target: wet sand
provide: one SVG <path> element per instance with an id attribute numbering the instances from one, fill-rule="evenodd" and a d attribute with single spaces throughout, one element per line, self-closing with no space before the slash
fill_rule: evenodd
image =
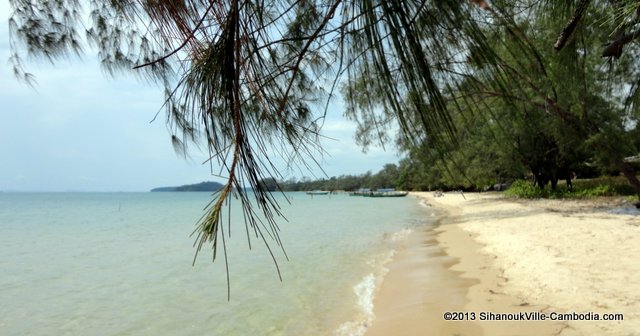
<path id="1" fill-rule="evenodd" d="M 436 231 L 428 230 L 413 233 L 395 255 L 393 261 L 387 266 L 389 270 L 375 299 L 374 307 L 376 319 L 365 335 L 477 335 L 481 332 L 479 326 L 469 322 L 454 323 L 446 321 L 442 318 L 444 311 L 460 311 L 468 302 L 466 295 L 469 287 L 478 283 L 478 280 L 461 277 L 459 272 L 454 271 L 449 268 L 459 260 L 447 255 L 438 243 Z"/>
<path id="2" fill-rule="evenodd" d="M 511 201 L 497 194 L 465 194 L 466 199 L 456 192 L 437 199 L 426 193 L 414 193 L 414 197 L 423 197 L 443 215 L 440 224 L 435 230 L 416 231 L 399 251 L 388 266 L 389 271 L 376 297 L 374 311 L 376 318 L 365 335 L 640 335 L 640 217 L 606 213 L 614 204 L 567 201 Z M 502 313 L 565 313 L 574 311 L 580 313 L 622 313 L 625 321 L 480 321 L 478 317 L 481 312 Z M 475 312 L 476 320 L 472 322 L 444 321 L 443 313 L 447 311 Z"/>

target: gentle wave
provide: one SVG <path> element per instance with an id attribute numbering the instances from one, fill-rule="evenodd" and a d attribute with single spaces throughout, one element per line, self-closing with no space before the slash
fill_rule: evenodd
<path id="1" fill-rule="evenodd" d="M 406 240 L 413 231 L 411 228 L 407 228 L 394 233 L 390 236 L 390 241 L 394 243 L 402 242 L 402 241 Z"/>
<path id="2" fill-rule="evenodd" d="M 376 289 L 376 277 L 371 273 L 364 277 L 364 279 L 353 288 L 358 298 L 358 305 L 360 309 L 359 315 L 355 320 L 343 323 L 336 332 L 336 335 L 343 336 L 363 336 L 369 326 L 373 321 L 374 317 L 373 310 L 373 303 L 374 293 Z"/>
<path id="3" fill-rule="evenodd" d="M 368 263 L 375 271 L 368 274 L 357 284 L 352 288 L 357 297 L 357 303 L 359 312 L 357 317 L 353 320 L 342 324 L 336 331 L 336 336 L 363 336 L 375 320 L 374 307 L 374 301 L 377 293 L 389 269 L 385 266 L 394 259 L 393 258 L 397 251 L 397 245 L 407 239 L 414 230 L 407 228 L 393 233 L 385 237 L 391 248 L 388 252 L 379 254 L 372 258 Z"/>

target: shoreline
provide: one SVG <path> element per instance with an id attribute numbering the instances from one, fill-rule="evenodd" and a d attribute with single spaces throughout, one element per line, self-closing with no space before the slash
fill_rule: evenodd
<path id="1" fill-rule="evenodd" d="M 400 335 L 428 334 L 451 335 L 570 335 L 597 334 L 636 335 L 640 327 L 640 266 L 637 262 L 640 252 L 640 220 L 638 216 L 616 215 L 606 212 L 616 205 L 605 201 L 558 201 L 550 200 L 524 201 L 507 199 L 496 193 L 467 193 L 464 198 L 458 193 L 447 193 L 444 197 L 434 198 L 431 193 L 411 193 L 413 197 L 422 198 L 441 214 L 439 223 L 434 229 L 416 230 L 388 265 L 389 271 L 380 287 L 374 303 L 375 320 L 365 335 L 372 336 L 389 334 Z M 442 314 L 448 309 L 466 312 L 517 313 L 521 312 L 535 314 L 568 313 L 623 314 L 624 321 L 475 321 L 443 321 Z M 435 271 L 435 276 L 423 267 L 445 268 L 448 272 Z M 440 255 L 429 254 L 429 250 L 441 250 Z M 454 291 L 455 295 L 440 295 Z"/>
<path id="2" fill-rule="evenodd" d="M 388 269 L 374 299 L 374 312 L 375 318 L 372 325 L 366 331 L 366 336 L 405 335 L 477 335 L 481 332 L 479 327 L 469 322 L 464 322 L 453 324 L 443 320 L 443 311 L 460 311 L 468 301 L 466 294 L 469 287 L 477 283 L 475 279 L 461 277 L 459 272 L 449 268 L 458 262 L 457 258 L 447 255 L 439 242 L 435 228 L 439 227 L 442 216 L 437 209 L 431 208 L 427 211 L 436 211 L 430 215 L 437 218 L 433 224 L 417 228 L 397 248 L 393 259 L 384 266 Z"/>

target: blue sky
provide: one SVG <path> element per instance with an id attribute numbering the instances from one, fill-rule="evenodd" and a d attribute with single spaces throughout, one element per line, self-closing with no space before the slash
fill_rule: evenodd
<path id="1" fill-rule="evenodd" d="M 9 56 L 7 27 L 8 3 L 3 0 L 0 4 L 0 77 L 0 190 L 9 191 L 145 191 L 157 186 L 176 185 L 210 180 L 222 182 L 222 178 L 211 176 L 209 165 L 201 165 L 207 156 L 194 148 L 186 160 L 174 152 L 170 140 L 170 135 L 165 126 L 163 110 L 155 122 L 150 122 L 161 107 L 162 96 L 159 88 L 138 81 L 132 76 L 123 76 L 113 79 L 104 75 L 93 55 L 89 53 L 81 59 L 60 62 L 54 66 L 44 61 L 32 61 L 27 64 L 27 70 L 35 74 L 38 83 L 34 89 L 16 80 L 7 61 Z M 340 102 L 335 102 L 329 112 L 322 133 L 335 141 L 326 139 L 321 142 L 327 153 L 321 160 L 322 167 L 329 176 L 364 173 L 368 171 L 377 172 L 386 163 L 395 163 L 399 160 L 392 145 L 385 150 L 371 147 L 365 155 L 353 140 L 356 125 L 343 119 Z M 295 176 L 323 177 L 319 169 L 312 172 L 297 172 Z"/>

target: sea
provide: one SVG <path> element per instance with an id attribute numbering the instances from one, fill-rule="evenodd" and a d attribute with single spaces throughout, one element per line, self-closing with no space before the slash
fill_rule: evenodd
<path id="1" fill-rule="evenodd" d="M 274 194 L 284 216 L 276 218 L 282 248 L 266 234 L 272 257 L 264 242 L 251 232 L 248 238 L 242 209 L 237 200 L 231 201 L 224 218 L 227 264 L 221 244 L 213 263 L 211 245 L 205 245 L 193 265 L 195 238 L 192 234 L 212 197 L 209 193 L 188 192 L 138 193 L 24 193 L 1 192 L 0 197 L 0 335 L 344 335 L 348 336 L 363 335 L 374 320 L 373 307 L 375 294 L 387 270 L 385 266 L 410 233 L 433 225 L 432 211 L 415 197 L 389 198 L 351 197 L 345 194 L 311 196 L 304 193 Z"/>

